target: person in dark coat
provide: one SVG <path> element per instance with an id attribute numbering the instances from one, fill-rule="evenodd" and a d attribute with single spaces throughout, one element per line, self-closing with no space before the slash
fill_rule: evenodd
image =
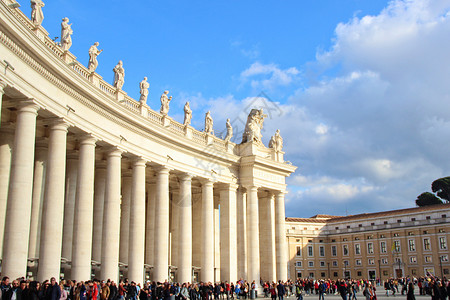
<path id="1" fill-rule="evenodd" d="M 277 290 L 278 298 L 279 300 L 283 300 L 285 293 L 286 295 L 286 290 L 284 285 L 281 281 L 281 280 L 278 281 Z"/>
<path id="2" fill-rule="evenodd" d="M 407 292 L 407 300 L 415 300 L 414 291 L 414 285 L 412 281 L 410 283 L 409 281 Z"/>

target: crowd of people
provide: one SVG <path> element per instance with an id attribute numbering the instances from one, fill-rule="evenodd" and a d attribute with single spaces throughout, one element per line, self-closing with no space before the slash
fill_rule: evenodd
<path id="1" fill-rule="evenodd" d="M 324 300 L 326 295 L 340 295 L 343 300 L 357 300 L 359 292 L 367 300 L 377 300 L 377 289 L 383 290 L 386 296 L 406 295 L 407 300 L 415 300 L 414 287 L 418 287 L 419 295 L 430 295 L 432 300 L 446 300 L 450 293 L 450 286 L 448 281 L 445 277 L 441 280 L 433 276 L 418 278 L 391 278 L 382 283 L 377 280 L 372 281 L 358 279 L 335 280 L 325 279 L 320 280 L 308 279 L 300 279 L 296 281 L 276 282 L 266 282 L 260 281 L 259 285 L 255 281 L 251 282 L 240 280 L 235 283 L 222 282 L 214 283 L 186 283 L 152 282 L 148 281 L 142 286 L 126 279 L 117 283 L 110 280 L 104 281 L 96 280 L 76 282 L 69 280 L 63 280 L 59 282 L 54 278 L 42 282 L 26 280 L 22 277 L 11 281 L 8 277 L 3 277 L 0 286 L 0 300 L 189 300 L 218 300 L 253 299 L 260 297 L 282 300 L 286 297 L 296 296 L 297 300 L 302 300 L 304 296 L 318 296 L 320 300 Z M 264 291 L 262 295 L 258 295 L 259 286 Z"/>

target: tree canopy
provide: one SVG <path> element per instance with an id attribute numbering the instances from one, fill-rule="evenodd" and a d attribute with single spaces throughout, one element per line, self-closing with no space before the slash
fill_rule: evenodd
<path id="1" fill-rule="evenodd" d="M 432 184 L 432 189 L 433 193 L 436 193 L 436 195 L 447 202 L 449 202 L 450 200 L 450 177 L 444 177 L 434 181 Z"/>
<path id="2" fill-rule="evenodd" d="M 421 194 L 420 194 L 415 201 L 417 206 L 421 207 L 424 206 L 439 204 L 443 204 L 442 200 L 433 194 L 429 192 L 425 192 Z"/>

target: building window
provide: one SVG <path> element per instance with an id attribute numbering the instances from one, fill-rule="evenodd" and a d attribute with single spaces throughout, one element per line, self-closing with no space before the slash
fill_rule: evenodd
<path id="1" fill-rule="evenodd" d="M 431 250 L 431 248 L 430 239 L 428 238 L 424 238 L 426 239 L 423 239 L 424 250 L 427 251 Z"/>
<path id="2" fill-rule="evenodd" d="M 314 261 L 309 261 L 308 264 L 309 267 L 314 267 Z"/>
<path id="3" fill-rule="evenodd" d="M 301 256 L 301 246 L 297 246 L 296 249 L 296 256 Z"/>
<path id="4" fill-rule="evenodd" d="M 326 256 L 325 255 L 325 250 L 324 246 L 320 246 L 319 249 L 319 255 L 322 257 Z"/>
<path id="5" fill-rule="evenodd" d="M 360 271 L 358 271 L 357 274 L 357 276 L 361 277 L 362 276 L 362 272 Z"/>
<path id="6" fill-rule="evenodd" d="M 394 237 L 398 237 L 400 235 L 398 233 L 394 233 L 393 235 Z"/>
<path id="7" fill-rule="evenodd" d="M 416 269 L 411 269 L 411 274 L 413 275 L 417 275 L 417 273 Z"/>
<path id="8" fill-rule="evenodd" d="M 350 227 L 350 225 L 347 225 L 347 229 L 351 228 Z"/>
<path id="9" fill-rule="evenodd" d="M 333 275 L 334 277 L 338 277 L 338 272 L 334 272 Z"/>
<path id="10" fill-rule="evenodd" d="M 399 253 L 401 249 L 400 248 L 400 241 L 396 240 L 395 242 L 394 240 L 394 251 L 398 253 Z"/>
<path id="11" fill-rule="evenodd" d="M 301 240 L 300 239 L 296 239 L 296 242 L 300 242 Z"/>
<path id="12" fill-rule="evenodd" d="M 417 258 L 414 256 L 412 256 L 409 258 L 410 262 L 411 263 L 417 263 Z"/>
<path id="13" fill-rule="evenodd" d="M 343 240 L 344 242 L 348 240 L 347 238 L 343 238 Z"/>
<path id="14" fill-rule="evenodd" d="M 326 274 L 325 276 L 325 272 L 321 272 L 321 277 L 324 278 L 325 278 Z"/>
<path id="15" fill-rule="evenodd" d="M 340 227 L 335 227 L 335 230 L 338 230 L 339 228 Z"/>
<path id="16" fill-rule="evenodd" d="M 319 240 L 319 243 L 323 243 L 323 240 Z"/>
<path id="17" fill-rule="evenodd" d="M 388 265 L 388 259 L 386 258 L 382 258 L 381 261 L 381 263 L 386 265 L 387 263 Z"/>
<path id="18" fill-rule="evenodd" d="M 308 246 L 308 256 L 311 257 L 313 256 L 313 246 Z"/>
<path id="19" fill-rule="evenodd" d="M 344 260 L 343 262 L 344 266 L 348 266 L 347 267 L 350 265 L 348 260 Z"/>
<path id="20" fill-rule="evenodd" d="M 386 235 L 382 234 L 381 233 L 380 238 L 385 238 L 385 236 Z"/>
<path id="21" fill-rule="evenodd" d="M 323 261 L 321 261 L 320 264 L 321 267 L 324 267 L 325 266 L 325 262 Z"/>
<path id="22" fill-rule="evenodd" d="M 358 258 L 355 262 L 356 265 L 359 266 L 362 264 L 361 260 L 359 259 Z"/>
<path id="23" fill-rule="evenodd" d="M 395 258 L 395 262 L 396 264 L 400 264 L 401 262 L 401 258 L 397 258 L 399 257 Z"/>
<path id="24" fill-rule="evenodd" d="M 343 245 L 343 254 L 344 256 L 348 256 L 349 252 L 348 249 L 348 245 Z"/>
<path id="25" fill-rule="evenodd" d="M 308 243 L 312 243 L 314 241 L 312 240 L 308 240 Z"/>
<path id="26" fill-rule="evenodd" d="M 332 252 L 332 256 L 337 256 L 337 247 L 336 246 L 332 246 L 331 248 Z"/>
<path id="27" fill-rule="evenodd" d="M 297 261 L 296 264 L 297 267 L 302 267 L 302 262 L 301 261 Z"/>
<path id="28" fill-rule="evenodd" d="M 302 278 L 302 273 L 301 272 L 297 272 L 297 278 Z"/>
<path id="29" fill-rule="evenodd" d="M 411 221 L 416 221 L 416 218 L 411 218 Z"/>
<path id="30" fill-rule="evenodd" d="M 387 221 L 382 222 L 386 225 L 387 223 L 388 225 L 388 221 Z"/>
<path id="31" fill-rule="evenodd" d="M 360 240 L 360 238 L 359 237 L 355 237 L 355 240 Z"/>
<path id="32" fill-rule="evenodd" d="M 386 253 L 387 251 L 386 243 L 387 242 L 384 241 L 380 242 L 380 249 L 381 253 Z"/>
<path id="33" fill-rule="evenodd" d="M 358 227 L 362 227 L 362 224 L 359 224 Z"/>
<path id="34" fill-rule="evenodd" d="M 367 250 L 368 254 L 372 254 L 374 253 L 373 244 L 374 243 L 368 243 L 367 246 Z"/>
<path id="35" fill-rule="evenodd" d="M 387 276 L 388 275 L 388 271 L 387 270 L 383 270 L 383 276 Z"/>
<path id="36" fill-rule="evenodd" d="M 373 222 L 372 221 L 371 226 L 374 226 L 376 224 Z"/>
<path id="37" fill-rule="evenodd" d="M 428 230 L 424 230 L 423 233 L 424 234 L 428 234 L 429 233 Z"/>
<path id="38" fill-rule="evenodd" d="M 449 261 L 448 256 L 449 255 L 441 255 L 440 258 L 441 262 L 448 262 Z"/>
<path id="39" fill-rule="evenodd" d="M 447 217 L 446 214 L 444 214 L 440 216 L 443 218 L 446 218 Z"/>
<path id="40" fill-rule="evenodd" d="M 337 241 L 334 239 L 332 239 L 331 242 L 333 242 L 333 243 Z"/>
<path id="41" fill-rule="evenodd" d="M 447 248 L 446 238 L 444 237 L 439 237 L 439 246 L 441 250 L 446 250 Z"/>
<path id="42" fill-rule="evenodd" d="M 373 235 L 369 235 L 371 236 L 367 236 L 367 239 L 373 239 Z"/>
<path id="43" fill-rule="evenodd" d="M 430 216 L 426 216 L 426 220 L 430 220 L 432 218 Z"/>
<path id="44" fill-rule="evenodd" d="M 338 265 L 338 261 L 333 261 L 332 264 L 333 267 L 337 267 Z"/>
<path id="45" fill-rule="evenodd" d="M 429 263 L 432 262 L 432 257 L 430 256 L 425 256 L 425 262 Z"/>
<path id="46" fill-rule="evenodd" d="M 408 236 L 413 236 L 415 234 L 412 232 L 408 232 Z"/>
<path id="47" fill-rule="evenodd" d="M 314 273 L 312 272 L 310 272 L 309 275 L 310 278 L 314 278 Z"/>
<path id="48" fill-rule="evenodd" d="M 444 268 L 443 271 L 444 274 L 447 275 L 450 273 L 448 268 Z"/>
<path id="49" fill-rule="evenodd" d="M 398 218 L 397 223 L 401 223 L 401 220 L 399 219 Z"/>
<path id="50" fill-rule="evenodd" d="M 446 231 L 443 229 L 439 229 L 438 232 L 440 233 L 444 233 Z"/>
<path id="51" fill-rule="evenodd" d="M 360 244 L 355 244 L 355 253 L 356 255 L 360 255 L 361 253 L 361 251 Z"/>
<path id="52" fill-rule="evenodd" d="M 368 264 L 370 265 L 374 265 L 375 264 L 375 260 L 373 259 L 368 259 Z"/>
<path id="53" fill-rule="evenodd" d="M 409 240 L 408 241 L 408 248 L 410 252 L 414 252 L 416 251 L 415 244 L 415 240 L 411 239 Z"/>

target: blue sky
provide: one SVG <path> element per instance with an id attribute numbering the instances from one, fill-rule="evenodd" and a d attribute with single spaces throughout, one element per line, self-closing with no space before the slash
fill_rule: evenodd
<path id="1" fill-rule="evenodd" d="M 112 83 L 113 69 L 118 60 L 123 60 L 126 74 L 123 90 L 138 100 L 138 83 L 147 75 L 150 84 L 149 105 L 158 111 L 160 94 L 167 88 L 173 97 L 169 115 L 182 122 L 182 107 L 189 99 L 193 113 L 193 125 L 201 130 L 205 111 L 210 110 L 215 122 L 215 132 L 224 131 L 226 117 L 236 120 L 245 119 L 250 106 L 270 104 L 274 112 L 265 122 L 264 139 L 266 143 L 276 129 L 280 128 L 285 143 L 286 159 L 300 167 L 288 180 L 289 190 L 286 203 L 288 216 L 306 217 L 319 213 L 341 215 L 401 208 L 413 206 L 416 195 L 429 190 L 432 180 L 450 174 L 448 155 L 450 139 L 450 65 L 448 59 L 450 51 L 450 1 L 413 0 L 377 1 L 373 0 L 269 1 L 56 1 L 45 1 L 43 25 L 53 38 L 59 36 L 62 17 L 69 17 L 74 32 L 71 51 L 83 64 L 87 64 L 89 46 L 98 41 L 103 52 L 99 57 L 98 73 Z M 25 14 L 30 15 L 29 1 L 19 1 Z"/>

